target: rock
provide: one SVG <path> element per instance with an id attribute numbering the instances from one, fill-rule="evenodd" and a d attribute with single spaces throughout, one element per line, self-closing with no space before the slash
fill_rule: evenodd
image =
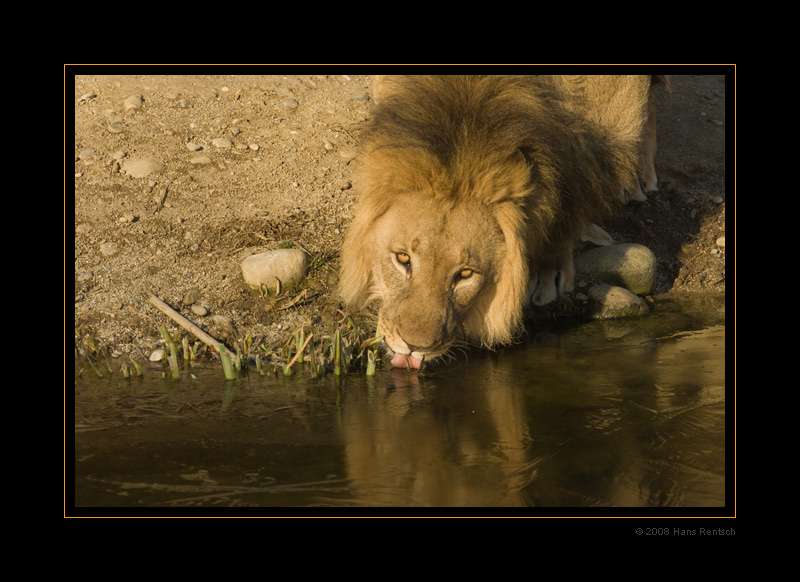
<path id="1" fill-rule="evenodd" d="M 138 158 L 136 159 L 130 159 L 125 162 L 122 168 L 129 176 L 136 178 L 143 178 L 148 176 L 153 173 L 158 172 L 162 169 L 163 165 L 156 158 Z"/>
<path id="2" fill-rule="evenodd" d="M 216 138 L 212 141 L 212 145 L 218 148 L 225 149 L 230 149 L 233 145 L 232 141 L 226 138 Z"/>
<path id="3" fill-rule="evenodd" d="M 111 256 L 117 253 L 117 247 L 116 243 L 110 242 L 103 242 L 100 247 L 100 252 L 105 256 Z"/>
<path id="4" fill-rule="evenodd" d="M 589 288 L 587 293 L 593 304 L 589 315 L 595 319 L 611 319 L 636 316 L 647 313 L 650 309 L 643 300 L 635 294 L 621 287 L 609 285 L 600 285 Z"/>
<path id="5" fill-rule="evenodd" d="M 645 245 L 633 244 L 621 244 L 599 247 L 581 254 L 575 259 L 576 277 L 580 279 L 621 286 L 638 295 L 647 295 L 652 293 L 655 287 L 656 277 L 656 257 Z"/>
<path id="6" fill-rule="evenodd" d="M 97 153 L 95 149 L 91 147 L 89 147 L 81 150 L 78 155 L 79 159 L 85 162 L 93 161 L 97 161 L 101 159 L 100 153 Z"/>
<path id="7" fill-rule="evenodd" d="M 165 350 L 162 348 L 158 348 L 152 352 L 149 358 L 150 361 L 154 362 L 161 361 L 163 358 L 165 354 Z"/>
<path id="8" fill-rule="evenodd" d="M 200 300 L 200 290 L 197 288 L 192 288 L 187 290 L 183 297 L 182 301 L 184 305 L 192 305 L 196 303 Z"/>
<path id="9" fill-rule="evenodd" d="M 196 315 L 200 316 L 204 316 L 208 314 L 208 310 L 204 307 L 203 306 L 198 304 L 195 304 L 191 306 L 191 311 Z"/>
<path id="10" fill-rule="evenodd" d="M 245 281 L 252 290 L 260 290 L 264 287 L 271 290 L 275 289 L 279 281 L 282 286 L 297 283 L 305 277 L 308 265 L 308 256 L 306 252 L 300 249 L 279 249 L 249 256 L 241 264 L 242 273 Z"/>
<path id="11" fill-rule="evenodd" d="M 292 98 L 285 98 L 280 101 L 281 105 L 289 109 L 295 109 L 299 106 L 299 102 L 296 99 Z"/>
<path id="12" fill-rule="evenodd" d="M 212 159 L 209 156 L 202 155 L 193 157 L 188 161 L 193 165 L 207 165 L 212 163 Z"/>
<path id="13" fill-rule="evenodd" d="M 141 108 L 143 104 L 143 98 L 140 94 L 126 98 L 124 102 L 124 106 L 126 110 L 137 109 Z"/>

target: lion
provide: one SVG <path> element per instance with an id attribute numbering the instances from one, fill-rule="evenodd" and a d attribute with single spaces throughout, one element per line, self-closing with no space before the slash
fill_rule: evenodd
<path id="1" fill-rule="evenodd" d="M 342 248 L 339 290 L 344 303 L 359 309 L 372 303 L 378 308 L 378 328 L 394 366 L 417 368 L 444 355 L 460 342 L 491 348 L 515 341 L 522 328 L 524 310 L 529 304 L 544 305 L 574 288 L 573 251 L 580 229 L 610 213 L 638 184 L 636 176 L 643 163 L 643 138 L 649 114 L 651 77 L 647 76 L 387 76 L 374 79 L 375 107 L 362 139 L 363 147 L 355 182 L 360 192 L 356 213 Z"/>

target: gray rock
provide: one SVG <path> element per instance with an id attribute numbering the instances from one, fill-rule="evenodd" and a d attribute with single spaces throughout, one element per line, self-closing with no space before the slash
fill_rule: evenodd
<path id="1" fill-rule="evenodd" d="M 649 311 L 647 304 L 637 295 L 621 287 L 609 285 L 600 285 L 589 288 L 587 293 L 592 304 L 590 315 L 596 319 L 613 319 L 643 315 Z"/>
<path id="2" fill-rule="evenodd" d="M 591 249 L 575 258 L 576 278 L 623 287 L 638 295 L 647 295 L 652 293 L 655 287 L 656 275 L 656 257 L 649 248 L 639 244 L 618 244 Z"/>
<path id="3" fill-rule="evenodd" d="M 280 280 L 281 286 L 297 283 L 305 277 L 308 266 L 308 256 L 306 252 L 300 249 L 279 249 L 249 256 L 241 264 L 242 273 L 245 281 L 252 290 L 259 290 L 263 287 L 274 291 Z"/>

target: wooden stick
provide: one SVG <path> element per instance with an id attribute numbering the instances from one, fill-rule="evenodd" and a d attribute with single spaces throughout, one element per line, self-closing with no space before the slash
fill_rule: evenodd
<path id="1" fill-rule="evenodd" d="M 313 336 L 313 333 L 308 336 L 301 348 L 295 355 L 289 363 L 287 367 L 287 368 L 291 368 L 291 367 L 295 362 L 306 347 L 310 341 Z"/>
<path id="2" fill-rule="evenodd" d="M 192 333 L 207 345 L 215 350 L 219 353 L 219 346 L 225 347 L 225 345 L 208 334 L 188 319 L 174 310 L 152 293 L 148 293 L 148 298 L 151 303 L 185 329 Z M 231 351 L 229 348 L 227 351 Z"/>

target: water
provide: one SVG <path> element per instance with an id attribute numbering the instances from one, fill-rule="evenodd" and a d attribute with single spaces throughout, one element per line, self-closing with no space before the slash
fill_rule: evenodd
<path id="1" fill-rule="evenodd" d="M 251 374 L 225 383 L 219 364 L 185 369 L 179 382 L 161 378 L 160 372 L 147 370 L 144 379 L 99 378 L 85 370 L 75 382 L 75 504 L 80 507 L 146 507 L 162 509 L 203 506 L 325 508 L 468 507 L 603 508 L 719 508 L 731 503 L 726 497 L 727 424 L 731 426 L 733 396 L 726 392 L 724 299 L 711 297 L 702 303 L 662 299 L 652 314 L 635 320 L 586 324 L 540 334 L 522 344 L 499 352 L 469 351 L 447 365 L 418 376 L 402 370 L 380 370 L 373 380 L 359 374 L 315 381 L 301 374 L 288 378 Z"/>

